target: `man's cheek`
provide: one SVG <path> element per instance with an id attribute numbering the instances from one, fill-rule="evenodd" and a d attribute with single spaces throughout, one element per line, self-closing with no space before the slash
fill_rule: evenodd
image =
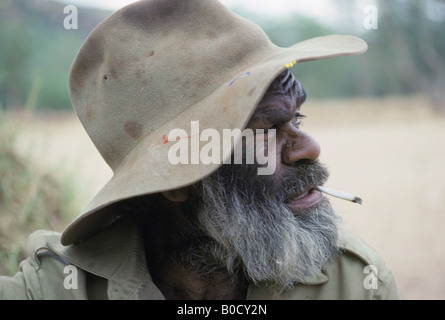
<path id="1" fill-rule="evenodd" d="M 276 169 L 277 152 L 276 133 L 276 129 L 271 129 L 267 130 L 267 134 L 264 129 L 257 129 L 255 136 L 255 158 L 258 165 L 257 172 L 258 175 L 271 175 L 275 173 Z"/>

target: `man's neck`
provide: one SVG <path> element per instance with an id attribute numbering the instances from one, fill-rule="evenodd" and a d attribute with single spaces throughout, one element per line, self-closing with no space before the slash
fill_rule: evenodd
<path id="1" fill-rule="evenodd" d="M 149 267 L 153 282 L 157 285 L 167 300 L 181 299 L 184 300 L 215 300 L 219 299 L 230 300 L 238 300 L 245 299 L 246 295 L 246 287 L 242 285 L 242 281 L 230 279 L 225 273 L 216 271 L 206 274 L 201 274 L 190 271 L 188 267 L 183 265 L 173 265 L 167 262 L 149 263 Z"/>
<path id="2" fill-rule="evenodd" d="M 196 240 L 190 233 L 190 220 L 186 221 L 186 214 L 180 205 L 174 204 L 173 205 L 160 207 L 158 212 L 145 216 L 143 222 L 147 263 L 152 279 L 167 299 L 196 299 L 200 300 L 209 299 L 246 299 L 247 286 L 242 273 L 236 276 L 231 276 L 228 271 L 221 267 L 215 268 L 204 263 L 200 257 L 199 251 L 203 246 L 191 247 Z M 188 251 L 191 258 L 187 259 L 177 259 L 178 253 Z"/>

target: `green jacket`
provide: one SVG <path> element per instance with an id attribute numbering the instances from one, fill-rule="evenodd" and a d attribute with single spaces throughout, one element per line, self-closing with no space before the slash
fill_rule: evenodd
<path id="1" fill-rule="evenodd" d="M 0 277 L 0 299 L 164 299 L 163 295 L 152 281 L 146 265 L 141 232 L 132 220 L 122 218 L 99 234 L 78 244 L 65 247 L 60 244 L 60 233 L 48 231 L 37 231 L 30 235 L 27 249 L 30 257 L 21 262 L 19 270 L 14 277 Z M 402 299 L 402 295 L 396 284 L 393 274 L 376 252 L 350 232 L 341 231 L 340 238 L 342 253 L 326 265 L 322 272 L 306 279 L 291 290 L 285 290 L 272 284 L 266 283 L 249 287 L 247 299 Z"/>

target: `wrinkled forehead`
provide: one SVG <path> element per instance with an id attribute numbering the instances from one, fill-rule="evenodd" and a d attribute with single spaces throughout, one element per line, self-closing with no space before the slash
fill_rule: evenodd
<path id="1" fill-rule="evenodd" d="M 286 100 L 286 104 L 292 105 L 298 108 L 305 102 L 307 95 L 302 85 L 301 84 L 288 69 L 287 69 L 277 76 L 271 84 L 258 104 L 254 114 L 252 118 L 254 118 L 256 113 L 264 113 L 269 108 L 275 104 L 283 103 L 283 100 Z"/>

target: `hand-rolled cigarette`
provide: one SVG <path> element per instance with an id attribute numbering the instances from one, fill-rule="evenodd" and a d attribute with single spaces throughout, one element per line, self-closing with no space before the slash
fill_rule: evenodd
<path id="1" fill-rule="evenodd" d="M 321 186 L 317 186 L 315 189 L 332 196 L 338 198 L 356 203 L 361 204 L 362 204 L 362 199 L 358 197 L 344 192 L 338 191 L 328 188 Z"/>

